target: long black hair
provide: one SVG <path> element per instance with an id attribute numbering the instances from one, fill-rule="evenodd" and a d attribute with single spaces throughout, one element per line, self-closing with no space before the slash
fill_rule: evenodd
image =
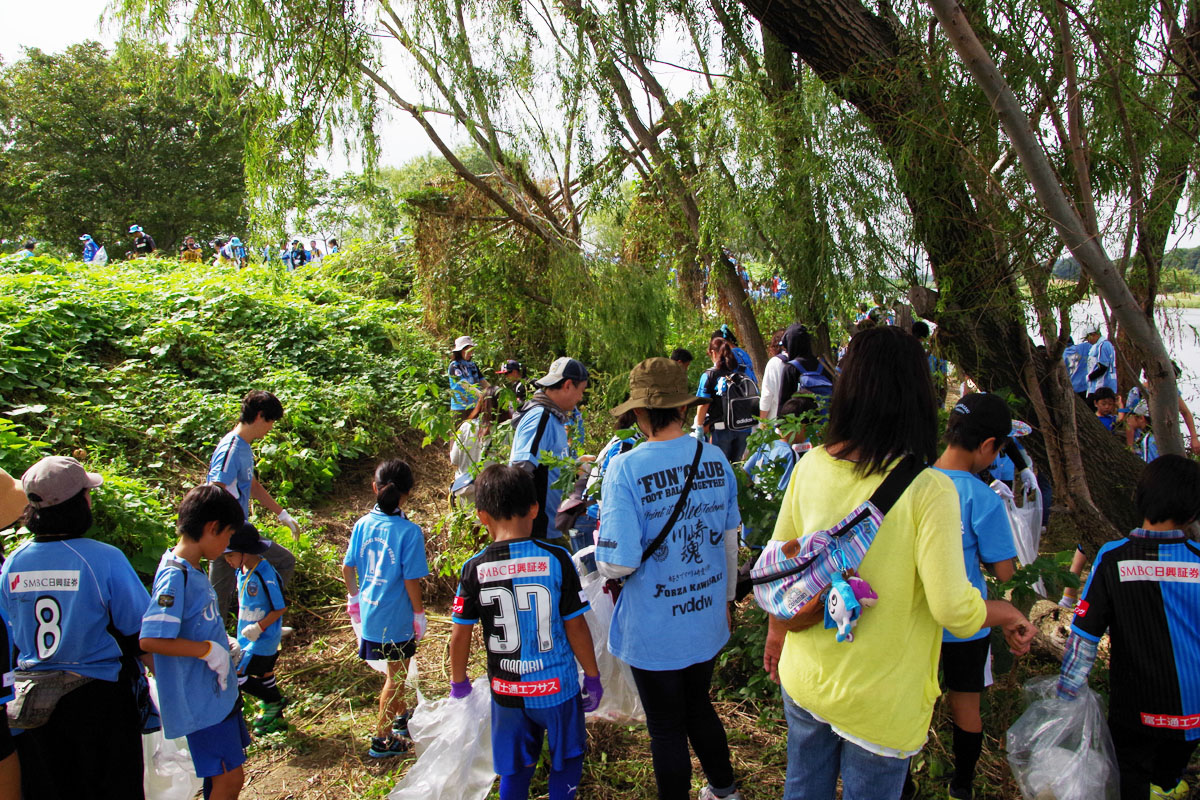
<path id="1" fill-rule="evenodd" d="M 58 504 L 39 508 L 32 505 L 28 506 L 25 524 L 38 540 L 78 538 L 84 536 L 93 524 L 93 515 L 87 498 L 88 489 L 84 488 L 70 498 Z"/>
<path id="2" fill-rule="evenodd" d="M 895 458 L 910 453 L 931 464 L 937 457 L 937 403 L 925 352 L 916 338 L 896 326 L 879 326 L 861 331 L 852 338 L 832 397 L 829 422 L 825 435 L 827 445 L 858 460 L 854 471 L 861 477 L 883 472 Z"/>
<path id="3" fill-rule="evenodd" d="M 376 469 L 374 480 L 377 487 L 376 503 L 382 512 L 388 515 L 395 515 L 399 513 L 399 505 L 402 500 L 413 489 L 414 481 L 411 469 L 405 461 L 398 459 L 392 459 L 381 463 Z"/>

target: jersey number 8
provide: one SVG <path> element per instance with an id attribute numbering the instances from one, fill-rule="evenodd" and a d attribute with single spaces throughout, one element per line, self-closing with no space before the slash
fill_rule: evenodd
<path id="1" fill-rule="evenodd" d="M 61 610 L 56 598 L 49 596 L 37 598 L 34 609 L 37 621 L 36 642 L 39 660 L 46 661 L 53 657 L 61 645 L 62 633 L 60 625 L 61 617 Z"/>

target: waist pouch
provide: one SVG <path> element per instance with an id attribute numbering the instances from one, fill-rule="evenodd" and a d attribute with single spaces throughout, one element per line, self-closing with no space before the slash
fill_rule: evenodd
<path id="1" fill-rule="evenodd" d="M 65 671 L 19 671 L 15 672 L 15 698 L 7 704 L 7 713 L 10 727 L 27 730 L 42 726 L 49 720 L 59 700 L 68 693 L 93 680 L 92 678 Z"/>
<path id="2" fill-rule="evenodd" d="M 770 542 L 756 561 L 749 577 L 757 604 L 775 617 L 786 620 L 793 618 L 800 609 L 828 588 L 834 576 L 857 568 L 873 542 L 885 516 L 914 479 L 926 467 L 914 457 L 908 455 L 894 468 L 868 500 L 861 504 L 833 527 L 791 540 Z"/>

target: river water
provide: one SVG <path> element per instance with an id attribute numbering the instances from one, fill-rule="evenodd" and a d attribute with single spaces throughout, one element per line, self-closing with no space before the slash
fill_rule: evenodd
<path id="1" fill-rule="evenodd" d="M 1200 414 L 1200 308 L 1164 308 L 1160 306 L 1156 311 L 1156 319 L 1161 334 L 1172 357 L 1183 371 L 1179 381 L 1179 390 L 1185 401 L 1194 413 Z M 1077 342 L 1082 340 L 1087 331 L 1099 326 L 1102 335 L 1107 333 L 1099 299 L 1094 297 L 1071 310 L 1072 336 Z M 1030 323 L 1030 333 L 1035 343 L 1042 344 L 1041 339 L 1031 318 Z"/>

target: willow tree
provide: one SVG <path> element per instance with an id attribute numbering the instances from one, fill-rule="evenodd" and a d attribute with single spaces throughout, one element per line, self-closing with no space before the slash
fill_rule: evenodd
<path id="1" fill-rule="evenodd" d="M 1111 531 L 1096 510 L 1120 527 L 1134 522 L 1128 497 L 1139 464 L 1071 397 L 1059 356 L 1070 327 L 1066 307 L 1086 286 L 1047 295 L 1043 276 L 1061 246 L 1049 241 L 1046 220 L 1033 200 L 1030 181 L 1014 168 L 1013 149 L 987 99 L 969 80 L 942 38 L 934 34 L 934 20 L 923 4 L 881 4 L 877 13 L 856 0 L 827 0 L 820 2 L 742 0 L 744 6 L 838 95 L 860 113 L 892 167 L 938 286 L 924 310 L 938 321 L 951 357 L 985 387 L 1011 390 L 1027 401 L 1043 435 L 1035 448 L 1092 538 L 1103 538 Z M 1164 22 L 1157 3 L 1040 4 L 970 5 L 972 23 L 1024 108 L 1031 110 L 1059 181 L 1078 208 L 1129 208 L 1121 193 L 1103 180 L 1106 166 L 1080 159 L 1078 130 L 1089 130 L 1129 161 L 1129 137 L 1120 136 L 1121 114 L 1112 110 L 1142 102 L 1118 84 L 1105 94 L 1107 58 L 1123 36 L 1133 48 L 1153 49 L 1151 28 Z M 1036 351 L 1026 332 L 1024 292 L 1042 288 L 1044 310 L 1058 313 L 1056 319 L 1042 318 L 1047 351 Z M 1173 86 L 1184 70 L 1142 73 L 1146 82 Z M 1170 24 L 1186 29 L 1186 10 L 1160 7 Z M 1081 35 L 1090 47 L 1086 60 L 1061 44 Z M 1063 23 L 1070 26 L 1065 39 L 1053 34 Z"/>

